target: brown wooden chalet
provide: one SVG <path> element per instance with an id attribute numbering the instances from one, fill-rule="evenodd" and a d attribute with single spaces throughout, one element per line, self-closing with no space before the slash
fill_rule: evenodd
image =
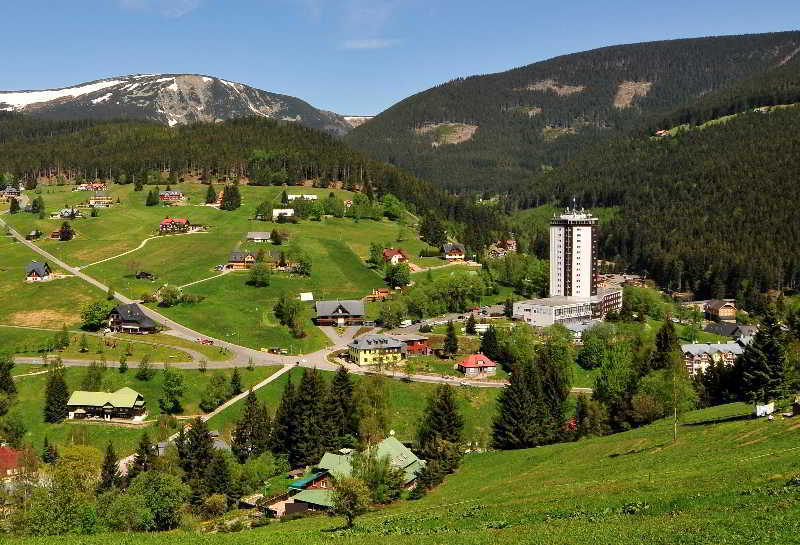
<path id="1" fill-rule="evenodd" d="M 157 329 L 157 324 L 144 313 L 139 305 L 133 303 L 131 304 L 122 304 L 117 306 L 109 313 L 108 322 L 108 327 L 113 330 L 129 333 L 154 333 Z"/>
<path id="2" fill-rule="evenodd" d="M 52 272 L 49 265 L 45 262 L 32 261 L 26 268 L 26 281 L 31 282 L 50 280 Z"/>

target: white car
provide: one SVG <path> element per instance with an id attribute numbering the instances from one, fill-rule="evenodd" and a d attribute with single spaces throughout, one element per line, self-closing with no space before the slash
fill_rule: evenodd
<path id="1" fill-rule="evenodd" d="M 407 319 L 400 322 L 400 327 L 407 328 L 405 327 L 409 327 L 413 324 L 412 320 L 408 319 Z"/>

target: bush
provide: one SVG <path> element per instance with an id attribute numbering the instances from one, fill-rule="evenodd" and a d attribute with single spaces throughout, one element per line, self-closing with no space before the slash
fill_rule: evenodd
<path id="1" fill-rule="evenodd" d="M 222 515 L 227 509 L 227 500 L 224 494 L 212 494 L 203 501 L 202 510 L 205 516 L 210 519 Z"/>

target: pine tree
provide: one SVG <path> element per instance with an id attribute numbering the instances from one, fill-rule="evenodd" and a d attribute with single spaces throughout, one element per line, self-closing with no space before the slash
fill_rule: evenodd
<path id="1" fill-rule="evenodd" d="M 125 373 L 126 373 L 128 369 L 127 357 L 124 353 L 120 355 L 119 360 L 119 372 L 124 374 Z"/>
<path id="2" fill-rule="evenodd" d="M 454 355 L 458 352 L 459 346 L 458 339 L 453 321 L 449 321 L 447 327 L 446 337 L 444 343 L 444 351 L 452 357 Z"/>
<path id="3" fill-rule="evenodd" d="M 297 424 L 295 420 L 296 416 L 295 412 L 296 398 L 295 389 L 290 377 L 284 389 L 281 400 L 275 415 L 270 441 L 270 450 L 276 454 L 289 455 L 293 441 L 294 434 Z"/>
<path id="4" fill-rule="evenodd" d="M 655 349 L 651 356 L 649 364 L 649 369 L 644 370 L 643 375 L 647 374 L 651 370 L 657 370 L 669 367 L 671 359 L 671 354 L 675 351 L 680 351 L 680 347 L 677 334 L 674 325 L 669 316 L 667 316 L 663 324 L 656 334 L 655 345 Z"/>
<path id="5" fill-rule="evenodd" d="M 474 314 L 470 314 L 468 318 L 466 323 L 465 330 L 466 334 L 471 335 L 476 335 L 476 320 Z"/>
<path id="6" fill-rule="evenodd" d="M 88 340 L 85 334 L 82 334 L 79 343 L 79 348 L 80 352 L 86 352 L 90 349 L 89 348 Z"/>
<path id="7" fill-rule="evenodd" d="M 147 432 L 144 432 L 141 437 L 132 461 L 128 464 L 127 478 L 129 483 L 139 474 L 153 469 L 156 454 L 153 445 Z M 108 449 L 106 455 L 108 458 Z"/>
<path id="8" fill-rule="evenodd" d="M 0 391 L 8 395 L 14 395 L 17 391 L 16 386 L 12 377 L 11 372 L 15 365 L 13 358 L 10 354 L 6 354 L 0 353 Z"/>
<path id="9" fill-rule="evenodd" d="M 527 448 L 536 446 L 538 435 L 535 422 L 536 413 L 534 400 L 531 394 L 528 379 L 524 367 L 519 364 L 513 364 L 509 385 L 503 388 L 497 400 L 497 414 L 493 422 L 492 431 L 492 446 L 500 450 Z"/>
<path id="10" fill-rule="evenodd" d="M 496 361 L 503 359 L 502 350 L 498 342 L 497 335 L 497 331 L 493 325 L 488 328 L 481 338 L 480 351 L 482 353 L 490 359 Z"/>
<path id="11" fill-rule="evenodd" d="M 354 385 L 346 367 L 340 366 L 333 378 L 329 389 L 328 402 L 326 406 L 326 421 L 334 426 L 332 435 L 337 444 L 347 437 L 354 439 L 358 437 L 359 428 L 354 391 Z"/>
<path id="12" fill-rule="evenodd" d="M 297 392 L 295 407 L 296 423 L 293 446 L 289 453 L 290 465 L 299 466 L 316 463 L 322 456 L 324 447 L 323 438 L 324 403 L 327 393 L 326 385 L 320 373 L 315 369 L 305 368 Z"/>
<path id="13" fill-rule="evenodd" d="M 101 470 L 100 482 L 97 487 L 97 493 L 100 493 L 110 489 L 118 485 L 121 478 L 117 458 L 112 444 L 109 440 L 106 450 L 104 459 Z"/>
<path id="14" fill-rule="evenodd" d="M 206 423 L 202 418 L 198 417 L 191 422 L 188 432 L 186 432 L 178 449 L 179 456 L 181 459 L 181 465 L 185 472 L 187 482 L 189 482 L 194 478 L 199 478 L 204 481 L 205 474 L 205 470 L 211 462 L 213 457 L 213 440 Z"/>
<path id="15" fill-rule="evenodd" d="M 504 315 L 508 318 L 512 318 L 513 316 L 513 302 L 511 298 L 509 298 L 511 297 L 507 298 L 504 304 Z"/>
<path id="16" fill-rule="evenodd" d="M 10 201 L 10 205 L 9 212 L 10 214 L 14 214 L 19 212 L 20 208 L 18 201 L 16 198 L 11 198 Z"/>
<path id="17" fill-rule="evenodd" d="M 753 341 L 746 347 L 744 353 L 740 357 L 739 365 L 742 371 L 742 391 L 746 399 L 754 404 L 767 402 L 781 396 L 786 366 L 786 358 L 785 335 L 777 318 L 774 308 L 770 307 L 767 311 Z"/>
<path id="18" fill-rule="evenodd" d="M 217 194 L 215 190 L 214 189 L 213 184 L 209 184 L 207 191 L 205 200 L 206 204 L 211 204 L 215 203 L 217 198 Z"/>
<path id="19" fill-rule="evenodd" d="M 63 421 L 67 416 L 67 404 L 69 397 L 69 392 L 63 376 L 63 368 L 54 366 L 50 370 L 45 395 L 44 420 L 49 423 L 55 423 Z"/>
<path id="20" fill-rule="evenodd" d="M 440 384 L 430 398 L 421 422 L 417 432 L 417 436 L 420 448 L 424 459 L 435 459 L 442 450 L 437 442 L 444 441 L 458 447 L 463 440 L 464 418 L 457 406 L 454 389 L 446 384 Z"/>
<path id="21" fill-rule="evenodd" d="M 248 458 L 256 457 L 265 451 L 270 428 L 269 416 L 264 407 L 258 401 L 251 388 L 245 400 L 245 407 L 236 423 L 232 436 L 232 451 L 240 463 L 245 463 Z"/>
<path id="22" fill-rule="evenodd" d="M 230 491 L 232 483 L 231 473 L 231 469 L 224 455 L 220 452 L 215 452 L 212 456 L 210 464 L 206 467 L 206 494 L 222 494 L 227 496 Z"/>
<path id="23" fill-rule="evenodd" d="M 49 443 L 47 436 L 45 436 L 41 456 L 43 462 L 47 464 L 51 464 L 55 463 L 58 459 L 58 453 L 55 447 Z"/>
<path id="24" fill-rule="evenodd" d="M 235 367 L 232 375 L 230 384 L 232 396 L 235 396 L 241 394 L 243 390 L 242 391 L 241 377 L 237 367 Z"/>
<path id="25" fill-rule="evenodd" d="M 155 206 L 159 204 L 159 200 L 158 191 L 151 189 L 148 193 L 146 200 L 146 206 Z"/>

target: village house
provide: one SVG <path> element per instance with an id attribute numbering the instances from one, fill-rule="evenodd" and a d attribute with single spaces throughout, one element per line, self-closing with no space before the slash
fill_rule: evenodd
<path id="1" fill-rule="evenodd" d="M 143 395 L 128 387 L 124 387 L 112 393 L 104 392 L 74 391 L 67 402 L 68 419 L 101 418 L 106 420 L 115 419 L 132 419 L 145 414 L 145 403 Z"/>
<path id="2" fill-rule="evenodd" d="M 727 337 L 731 337 L 737 340 L 753 337 L 758 332 L 758 325 L 747 325 L 725 322 L 711 322 L 704 327 L 704 331 Z"/>
<path id="3" fill-rule="evenodd" d="M 383 261 L 392 265 L 396 265 L 400 263 L 407 263 L 409 260 L 408 254 L 401 248 L 388 248 L 383 250 Z"/>
<path id="4" fill-rule="evenodd" d="M 138 304 L 133 303 L 117 305 L 109 314 L 108 321 L 108 327 L 114 331 L 119 331 L 127 333 L 154 333 L 157 329 L 156 323 L 146 315 Z"/>
<path id="5" fill-rule="evenodd" d="M 16 475 L 21 472 L 21 467 L 22 451 L 4 445 L 0 447 L 0 479 Z"/>
<path id="6" fill-rule="evenodd" d="M 60 240 L 61 238 L 61 231 L 60 229 L 58 230 L 52 231 L 48 237 L 52 240 Z"/>
<path id="7" fill-rule="evenodd" d="M 277 220 L 281 216 L 291 217 L 294 216 L 294 209 L 287 208 L 279 209 L 277 208 L 272 210 L 272 217 L 273 221 Z"/>
<path id="8" fill-rule="evenodd" d="M 159 192 L 159 200 L 163 203 L 171 203 L 180 201 L 184 198 L 182 192 L 174 190 L 164 190 Z"/>
<path id="9" fill-rule="evenodd" d="M 704 306 L 705 315 L 707 320 L 713 320 L 719 322 L 736 322 L 736 307 L 734 301 L 718 300 L 712 300 L 707 302 Z"/>
<path id="10" fill-rule="evenodd" d="M 73 189 L 73 191 L 107 191 L 107 186 L 103 183 L 85 183 L 77 185 Z"/>
<path id="11" fill-rule="evenodd" d="M 357 325 L 363 325 L 365 313 L 363 301 L 357 300 L 335 300 L 331 301 L 316 301 L 315 306 L 316 315 L 315 322 L 318 325 L 348 326 Z"/>
<path id="12" fill-rule="evenodd" d="M 163 234 L 166 233 L 187 232 L 193 227 L 187 218 L 173 218 L 167 217 L 160 222 L 159 232 Z"/>
<path id="13" fill-rule="evenodd" d="M 369 334 L 353 339 L 348 345 L 348 354 L 351 361 L 361 366 L 370 365 L 386 365 L 397 364 L 404 358 L 405 352 L 405 344 L 402 342 L 390 336 L 379 334 Z"/>
<path id="14" fill-rule="evenodd" d="M 10 202 L 13 198 L 19 200 L 21 193 L 20 189 L 17 187 L 9 185 L 3 191 L 0 195 L 0 200 L 6 201 Z"/>
<path id="15" fill-rule="evenodd" d="M 728 366 L 733 365 L 737 357 L 743 353 L 744 349 L 740 343 L 733 341 L 725 343 L 711 344 L 699 343 L 685 344 L 681 345 L 681 350 L 683 354 L 683 359 L 688 373 L 691 376 L 704 372 L 712 362 L 721 362 Z"/>
<path id="16" fill-rule="evenodd" d="M 464 246 L 460 244 L 454 243 L 445 243 L 442 248 L 442 257 L 449 261 L 463 261 L 466 255 Z"/>
<path id="17" fill-rule="evenodd" d="M 256 254 L 248 251 L 236 250 L 232 251 L 226 268 L 237 270 L 243 270 L 250 269 L 256 261 Z"/>
<path id="18" fill-rule="evenodd" d="M 328 510 L 332 505 L 331 499 L 333 480 L 338 476 L 351 476 L 353 468 L 352 464 L 353 456 L 358 455 L 350 449 L 343 449 L 336 453 L 326 452 L 320 461 L 313 467 L 309 476 L 292 482 L 289 486 L 289 501 L 284 505 L 287 514 L 309 510 Z M 375 445 L 375 454 L 378 459 L 388 458 L 391 468 L 402 471 L 402 483 L 404 488 L 408 490 L 413 489 L 416 485 L 417 474 L 425 467 L 425 461 L 418 458 L 415 454 L 392 435 Z"/>
<path id="19" fill-rule="evenodd" d="M 495 258 L 501 258 L 510 253 L 517 252 L 517 245 L 516 240 L 510 239 L 508 240 L 501 240 L 497 241 L 491 245 L 488 252 L 490 257 Z"/>
<path id="20" fill-rule="evenodd" d="M 572 333 L 573 339 L 576 344 L 582 344 L 583 334 L 590 329 L 603 322 L 599 320 L 586 320 L 588 321 L 576 322 L 572 322 L 564 324 L 567 330 Z"/>
<path id="21" fill-rule="evenodd" d="M 290 202 L 297 199 L 310 200 L 317 200 L 319 195 L 313 194 L 288 194 L 286 199 Z"/>
<path id="22" fill-rule="evenodd" d="M 248 232 L 246 237 L 247 241 L 252 242 L 256 242 L 260 243 L 265 242 L 271 242 L 271 233 L 267 232 Z"/>
<path id="23" fill-rule="evenodd" d="M 80 210 L 73 208 L 64 208 L 52 214 L 51 215 L 51 219 L 68 219 L 83 218 L 83 215 Z"/>
<path id="24" fill-rule="evenodd" d="M 466 375 L 470 377 L 485 376 L 492 376 L 496 374 L 497 367 L 496 363 L 481 353 L 477 353 L 467 357 L 458 363 L 458 370 Z"/>
<path id="25" fill-rule="evenodd" d="M 90 198 L 88 202 L 89 206 L 94 207 L 100 207 L 104 208 L 112 206 L 113 200 L 111 196 L 107 192 L 103 191 L 96 191 L 93 197 Z"/>
<path id="26" fill-rule="evenodd" d="M 37 240 L 41 237 L 42 233 L 42 232 L 37 229 L 36 229 L 32 231 L 25 237 L 25 239 L 30 241 Z"/>
<path id="27" fill-rule="evenodd" d="M 52 279 L 52 273 L 49 265 L 45 262 L 31 261 L 26 268 L 26 281 L 31 282 L 46 281 Z"/>
<path id="28" fill-rule="evenodd" d="M 391 337 L 403 343 L 404 345 L 403 349 L 405 354 L 407 357 L 416 356 L 424 356 L 431 355 L 433 351 L 429 343 L 429 338 L 423 335 L 405 334 L 392 334 Z"/>

